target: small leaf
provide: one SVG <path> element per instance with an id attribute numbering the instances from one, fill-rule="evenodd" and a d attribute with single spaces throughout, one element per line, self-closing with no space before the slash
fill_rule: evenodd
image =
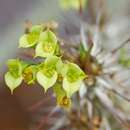
<path id="1" fill-rule="evenodd" d="M 79 45 L 78 51 L 79 49 L 79 54 L 80 58 L 82 61 L 85 60 L 86 57 L 88 52 L 87 51 L 84 47 L 82 43 Z"/>
<path id="2" fill-rule="evenodd" d="M 39 84 L 44 88 L 45 92 L 49 89 L 48 88 L 52 87 L 55 83 L 57 79 L 57 72 L 55 71 L 53 75 L 50 77 L 46 76 L 42 70 L 41 70 L 37 73 L 36 77 Z"/>
<path id="3" fill-rule="evenodd" d="M 6 84 L 10 89 L 12 94 L 13 94 L 13 90 L 19 86 L 22 82 L 22 76 L 18 77 L 19 78 L 16 78 L 9 72 L 8 71 L 5 75 L 5 80 Z"/>

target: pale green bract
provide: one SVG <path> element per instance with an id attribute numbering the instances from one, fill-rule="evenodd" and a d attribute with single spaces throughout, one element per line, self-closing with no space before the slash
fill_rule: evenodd
<path id="1" fill-rule="evenodd" d="M 80 80 L 73 82 L 69 82 L 66 77 L 65 79 L 64 77 L 63 82 L 63 87 L 66 92 L 68 97 L 70 97 L 76 92 L 80 89 L 80 87 L 82 84 L 82 80 Z"/>
<path id="2" fill-rule="evenodd" d="M 55 35 L 52 31 L 48 30 L 45 31 L 40 34 L 39 43 L 36 47 L 35 53 L 36 57 L 38 56 L 42 57 L 46 57 L 54 55 L 57 45 L 57 39 Z"/>
<path id="3" fill-rule="evenodd" d="M 41 68 L 39 72 L 38 72 L 36 76 L 37 78 L 38 83 L 44 88 L 45 92 L 49 89 L 48 88 L 52 87 L 56 82 L 58 75 L 57 71 L 56 70 L 57 66 L 56 68 L 58 62 L 60 59 L 59 57 L 55 56 L 51 56 L 47 58 L 43 64 L 43 68 Z"/>
<path id="4" fill-rule="evenodd" d="M 53 43 L 57 43 L 57 39 L 56 35 L 50 30 L 48 29 L 46 30 L 40 34 L 39 42 L 40 41 L 41 42 L 45 42 L 45 41 Z"/>
<path id="5" fill-rule="evenodd" d="M 10 59 L 10 61 L 9 59 L 7 63 L 9 71 L 5 74 L 5 81 L 8 87 L 10 88 L 11 92 L 12 94 L 13 92 L 13 90 L 18 87 L 21 83 L 23 79 L 22 77 L 22 73 L 23 69 L 28 65 L 18 59 Z"/>
<path id="6" fill-rule="evenodd" d="M 16 78 L 9 72 L 8 71 L 5 75 L 5 80 L 6 84 L 10 89 L 12 94 L 13 94 L 13 90 L 19 86 L 22 82 L 22 78 L 23 80 L 22 76 Z"/>
<path id="7" fill-rule="evenodd" d="M 56 56 L 50 56 L 47 58 L 46 59 L 44 62 L 44 67 L 49 68 L 47 67 L 52 68 L 56 70 L 58 66 L 60 61 L 61 61 L 61 58 L 60 58 Z"/>
<path id="8" fill-rule="evenodd" d="M 62 75 L 63 78 L 65 76 L 67 72 L 68 66 L 61 61 L 63 60 L 59 60 L 56 67 L 57 67 L 57 72 L 61 75 Z"/>
<path id="9" fill-rule="evenodd" d="M 70 61 L 67 65 L 68 69 L 67 67 L 67 71 L 66 76 L 68 81 L 70 82 L 74 82 L 79 80 L 83 80 L 84 79 L 86 75 L 85 74 L 80 68 L 79 66 L 73 63 L 70 63 Z"/>
<path id="10" fill-rule="evenodd" d="M 80 87 L 82 83 L 82 80 L 87 76 L 85 74 L 76 64 L 72 63 L 68 63 L 67 66 L 67 71 L 65 76 L 63 80 L 63 87 L 67 94 L 67 96 L 70 96 L 68 97 L 72 96 L 72 94 L 79 90 Z"/>
<path id="11" fill-rule="evenodd" d="M 24 48 L 32 47 L 33 46 L 39 42 L 39 36 L 42 31 L 42 26 L 40 25 L 34 25 L 36 26 L 32 26 L 32 28 L 31 28 L 29 33 L 28 34 L 24 34 L 23 37 L 22 35 L 19 41 L 19 47 Z"/>
<path id="12" fill-rule="evenodd" d="M 22 67 L 23 63 L 18 59 L 11 59 L 7 61 L 7 65 L 10 73 L 11 73 L 13 77 L 18 78 L 22 73 L 23 65 Z"/>
<path id="13" fill-rule="evenodd" d="M 56 82 L 57 78 L 57 72 L 55 71 L 53 75 L 51 76 L 53 77 L 48 77 L 41 71 L 39 71 L 36 76 L 37 78 L 38 83 L 44 88 L 45 92 L 49 89 L 48 88 L 52 87 Z"/>

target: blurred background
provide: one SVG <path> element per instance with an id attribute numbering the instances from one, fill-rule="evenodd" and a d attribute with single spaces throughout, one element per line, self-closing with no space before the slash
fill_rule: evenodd
<path id="1" fill-rule="evenodd" d="M 34 104 L 36 104 L 39 100 L 44 99 L 44 94 L 42 88 L 38 87 L 39 86 L 29 87 L 23 85 L 15 91 L 14 95 L 11 95 L 9 91 L 5 86 L 3 79 L 3 74 L 6 69 L 5 64 L 7 59 L 16 57 L 19 53 L 18 44 L 18 40 L 21 35 L 24 31 L 24 24 L 26 20 L 30 20 L 35 24 L 44 22 L 42 21 L 56 20 L 59 24 L 59 33 L 64 34 L 63 26 L 67 25 L 72 27 L 71 28 L 72 33 L 75 33 L 76 29 L 73 29 L 72 23 L 77 26 L 79 20 L 77 15 L 74 10 L 64 11 L 59 6 L 58 0 L 0 0 L 0 70 L 1 74 L 0 76 L 1 80 L 0 89 L 0 130 L 28 130 L 30 127 L 30 121 L 33 114 L 27 111 Z M 106 22 L 107 24 L 106 29 L 108 33 L 112 33 L 111 38 L 113 35 L 113 41 L 105 46 L 109 48 L 115 43 L 114 45 L 118 44 L 118 41 L 122 41 L 127 38 L 130 34 L 130 0 L 89 0 L 90 7 L 87 9 L 89 14 L 88 14 L 86 19 L 89 19 L 89 16 L 93 15 L 93 19 L 90 20 L 94 25 L 94 17 L 96 13 L 96 5 L 101 1 L 103 2 L 106 15 Z M 110 32 L 111 28 L 114 31 Z M 119 34 L 121 30 L 123 33 Z M 43 107 L 46 105 L 44 103 Z"/>

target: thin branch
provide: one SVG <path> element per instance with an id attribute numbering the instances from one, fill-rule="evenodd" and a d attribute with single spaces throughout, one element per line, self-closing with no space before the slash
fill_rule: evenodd
<path id="1" fill-rule="evenodd" d="M 125 97 L 127 96 L 121 92 L 123 91 L 118 89 L 120 89 L 119 86 L 122 88 L 124 88 L 122 86 L 118 84 L 119 85 L 111 83 L 110 84 L 109 79 L 106 80 L 102 78 L 98 78 L 98 82 L 103 85 L 101 86 L 105 88 L 106 88 L 106 89 L 111 91 L 115 93 L 119 96 L 126 100 L 126 101 L 130 102 L 130 98 L 129 97 Z M 110 80 L 113 82 L 113 81 L 111 78 Z M 115 87 L 112 87 L 113 86 Z M 118 87 L 117 88 L 117 86 L 118 86 Z"/>
<path id="2" fill-rule="evenodd" d="M 50 117 L 54 115 L 57 111 L 59 108 L 57 107 L 55 107 L 49 114 L 41 119 L 37 128 L 37 130 L 40 130 L 44 125 L 45 124 L 46 124 Z"/>
<path id="3" fill-rule="evenodd" d="M 130 42 L 130 38 L 128 38 L 128 39 L 124 41 L 121 45 L 111 51 L 113 54 L 120 50 L 120 49 Z"/>
<path id="4" fill-rule="evenodd" d="M 49 101 L 51 97 L 50 96 L 46 98 L 39 101 L 35 104 L 28 108 L 29 111 L 33 112 L 40 108 L 41 106 Z M 53 96 L 52 95 L 52 97 L 53 97 Z"/>

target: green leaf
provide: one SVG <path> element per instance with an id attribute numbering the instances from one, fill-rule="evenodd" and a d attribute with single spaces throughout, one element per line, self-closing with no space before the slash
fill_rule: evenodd
<path id="1" fill-rule="evenodd" d="M 46 76 L 42 70 L 40 70 L 36 75 L 37 80 L 40 85 L 44 88 L 45 92 L 49 89 L 48 88 L 52 87 L 55 83 L 57 79 L 57 72 L 55 71 L 53 75 L 50 77 Z"/>
<path id="2" fill-rule="evenodd" d="M 57 43 L 57 39 L 54 33 L 48 30 L 46 31 L 41 33 L 39 42 L 40 42 L 36 47 L 35 53 L 37 53 L 34 55 L 42 57 L 46 57 L 54 55 L 56 49 Z"/>
<path id="3" fill-rule="evenodd" d="M 74 82 L 69 82 L 66 77 L 65 79 L 64 77 L 63 82 L 63 87 L 66 92 L 68 97 L 70 97 L 76 92 L 80 89 L 80 87 L 82 84 L 82 80 L 78 80 Z"/>
<path id="4" fill-rule="evenodd" d="M 82 61 L 85 60 L 86 57 L 88 52 L 87 53 L 87 49 L 86 51 L 82 43 L 79 45 L 78 51 L 79 49 L 79 54 L 80 58 Z"/>
<path id="5" fill-rule="evenodd" d="M 8 71 L 5 75 L 5 79 L 6 85 L 10 88 L 12 95 L 14 90 L 14 89 L 18 87 L 22 82 L 22 78 L 23 80 L 22 76 L 16 78 L 9 72 Z"/>

